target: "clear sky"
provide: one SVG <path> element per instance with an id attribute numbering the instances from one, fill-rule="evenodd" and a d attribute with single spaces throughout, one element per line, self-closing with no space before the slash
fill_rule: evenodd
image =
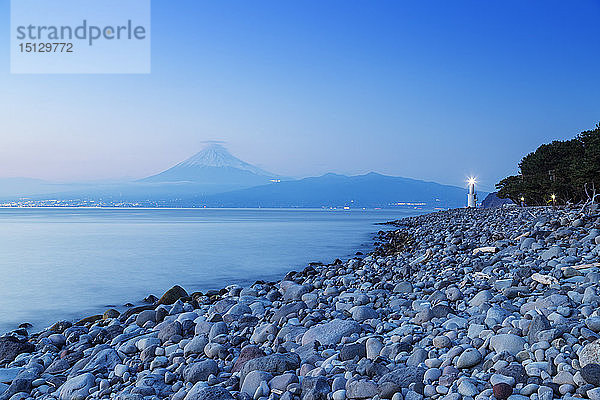
<path id="1" fill-rule="evenodd" d="M 161 171 L 200 150 L 205 140 L 223 140 L 234 155 L 277 174 L 299 177 L 333 172 L 355 174 L 371 171 L 461 185 L 469 174 L 476 174 L 486 190 L 504 176 L 515 172 L 518 160 L 544 142 L 572 137 L 600 121 L 600 0 L 556 1 L 542 0 L 452 1 L 346 0 L 242 1 L 154 0 L 152 4 L 152 73 L 148 75 L 10 75 L 9 29 L 0 29 L 0 145 L 0 177 L 32 177 L 63 181 L 141 177 Z M 0 22 L 9 26 L 9 0 L 0 0 Z"/>

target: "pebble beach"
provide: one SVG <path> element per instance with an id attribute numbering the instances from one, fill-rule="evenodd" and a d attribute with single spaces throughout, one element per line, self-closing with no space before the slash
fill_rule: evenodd
<path id="1" fill-rule="evenodd" d="M 527 208 L 513 207 L 492 209 L 457 209 L 407 218 L 382 226 L 373 253 L 325 264 L 312 263 L 276 282 L 259 281 L 248 287 L 234 285 L 204 293 L 190 293 L 177 285 L 159 297 L 149 296 L 141 306 L 133 306 L 121 313 L 114 309 L 77 321 L 60 321 L 40 333 L 29 332 L 27 324 L 0 337 L 0 400 L 46 399 L 189 400 L 333 400 L 360 399 L 420 400 L 425 398 L 449 400 L 497 399 L 540 400 L 579 398 L 600 400 L 600 318 L 598 284 L 600 277 L 600 214 L 582 214 L 579 209 Z"/>

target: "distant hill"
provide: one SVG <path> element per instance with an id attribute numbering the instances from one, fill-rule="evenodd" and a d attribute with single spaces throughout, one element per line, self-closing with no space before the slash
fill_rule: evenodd
<path id="1" fill-rule="evenodd" d="M 482 202 L 482 204 L 481 204 L 483 208 L 493 208 L 500 207 L 504 205 L 515 204 L 512 200 L 508 199 L 502 199 L 497 196 L 497 192 L 493 192 L 488 194 Z"/>
<path id="2" fill-rule="evenodd" d="M 240 190 L 190 199 L 190 203 L 205 205 L 211 207 L 337 207 L 341 206 L 362 207 L 388 207 L 407 202 L 416 203 L 426 203 L 426 207 L 445 207 L 452 208 L 465 206 L 466 190 L 463 188 L 401 177 L 388 176 L 375 173 L 356 176 L 348 176 L 329 173 L 322 176 L 261 186 Z"/>
<path id="3" fill-rule="evenodd" d="M 239 159 L 230 154 L 224 146 L 217 144 L 211 144 L 200 152 L 180 163 L 158 174 L 140 180 L 141 183 L 188 183 L 204 185 L 229 185 L 247 187 L 265 184 L 274 179 L 280 179 L 277 175 L 263 170 Z"/>

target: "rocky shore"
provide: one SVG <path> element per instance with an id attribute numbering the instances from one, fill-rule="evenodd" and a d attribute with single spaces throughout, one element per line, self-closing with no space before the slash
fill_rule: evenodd
<path id="1" fill-rule="evenodd" d="M 396 221 L 389 231 L 380 233 L 374 253 L 327 265 L 312 264 L 300 272 L 289 272 L 281 282 L 258 282 L 249 287 L 230 286 L 218 291 L 189 294 L 178 285 L 150 304 L 130 308 L 122 314 L 113 309 L 76 323 L 61 321 L 40 333 L 29 335 L 25 326 L 0 338 L 0 400 L 42 399 L 79 400 L 87 399 L 150 400 L 302 399 L 315 400 L 373 399 L 416 400 L 427 398 L 451 400 L 476 399 L 549 400 L 555 398 L 584 398 L 600 400 L 600 298 L 598 293 L 600 238 L 600 216 L 580 215 L 576 209 L 514 208 L 486 210 L 452 210 Z"/>

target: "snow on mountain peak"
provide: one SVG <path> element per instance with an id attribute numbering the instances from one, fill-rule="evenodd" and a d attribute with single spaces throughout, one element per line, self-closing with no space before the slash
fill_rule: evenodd
<path id="1" fill-rule="evenodd" d="M 220 144 L 212 143 L 204 148 L 203 150 L 177 165 L 176 167 L 180 166 L 185 167 L 216 167 L 220 168 L 225 167 L 229 167 L 249 171 L 255 174 L 268 176 L 273 174 L 269 173 L 243 161 L 230 154 L 226 148 Z"/>

